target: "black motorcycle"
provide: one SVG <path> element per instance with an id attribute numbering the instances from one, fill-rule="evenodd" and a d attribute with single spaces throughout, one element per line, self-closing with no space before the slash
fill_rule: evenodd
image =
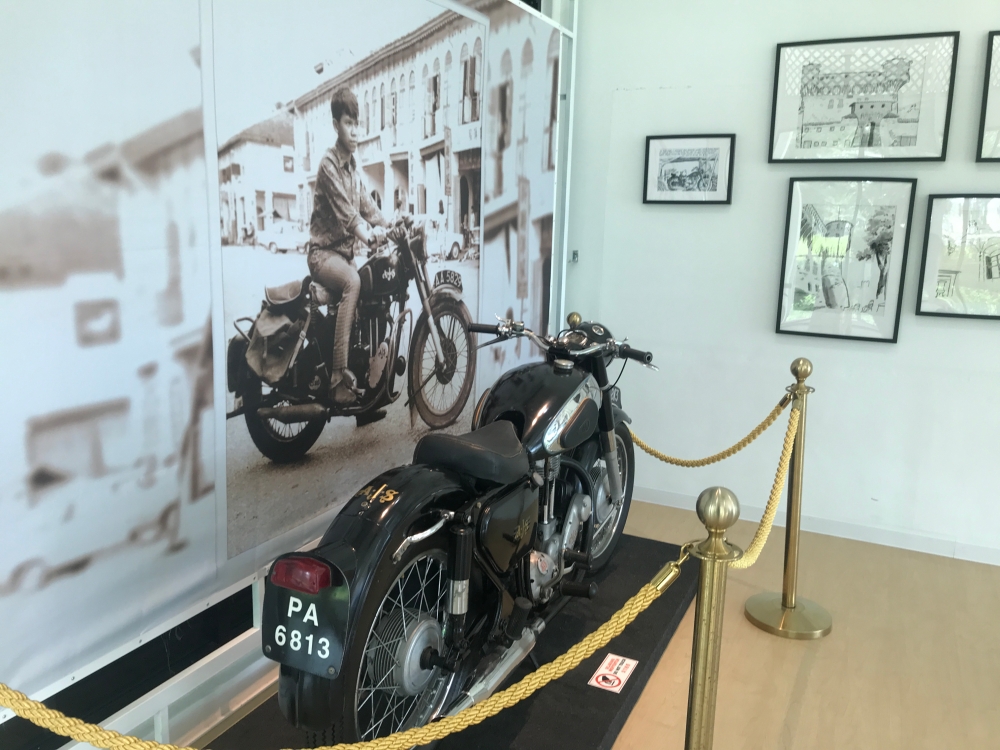
<path id="1" fill-rule="evenodd" d="M 554 338 L 539 336 L 515 322 L 469 326 L 472 332 L 494 334 L 494 342 L 525 336 L 546 351 L 545 360 L 508 371 L 483 395 L 475 409 L 472 432 L 462 435 L 430 433 L 417 442 L 412 464 L 390 469 L 359 490 L 331 523 L 315 551 L 279 556 L 266 577 L 262 626 L 263 652 L 280 664 L 279 705 L 288 721 L 308 731 L 313 746 L 375 739 L 457 712 L 488 697 L 531 651 L 546 622 L 568 596 L 594 597 L 598 586 L 582 578 L 606 565 L 615 550 L 629 510 L 634 479 L 634 451 L 619 391 L 609 383 L 608 366 L 615 357 L 649 363 L 653 356 L 616 341 L 600 323 L 583 323 L 574 315 L 569 329 Z"/>
<path id="2" fill-rule="evenodd" d="M 257 318 L 239 318 L 234 324 L 239 334 L 229 341 L 227 357 L 228 390 L 235 393 L 237 406 L 226 418 L 243 415 L 252 441 L 264 456 L 278 463 L 299 460 L 317 440 L 328 420 L 336 416 L 356 416 L 360 424 L 372 421 L 377 410 L 397 400 L 403 390 L 398 380 L 407 372 L 408 403 L 432 429 L 447 427 L 457 420 L 468 401 L 474 383 L 476 361 L 470 314 L 462 298 L 462 278 L 456 271 L 442 270 L 429 282 L 423 226 L 401 218 L 387 234 L 388 241 L 360 267 L 361 292 L 350 340 L 348 366 L 358 382 L 358 400 L 345 406 L 329 400 L 330 364 L 334 342 L 337 300 L 309 277 L 267 289 Z M 408 304 L 410 280 L 414 281 L 422 310 L 414 326 Z M 401 349 L 406 327 L 413 331 L 409 339 L 409 367 Z"/>

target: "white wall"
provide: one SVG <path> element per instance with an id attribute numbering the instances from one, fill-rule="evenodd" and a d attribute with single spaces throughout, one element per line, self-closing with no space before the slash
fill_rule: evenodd
<path id="1" fill-rule="evenodd" d="M 915 317 L 914 312 L 928 193 L 1000 191 L 1000 165 L 974 163 L 988 30 L 1000 28 L 1000 5 L 994 0 L 884 0 L 846 0 L 836 4 L 771 0 L 766 3 L 585 0 L 581 5 L 570 239 L 581 260 L 568 268 L 567 306 L 606 323 L 617 336 L 654 351 L 661 373 L 630 366 L 623 378 L 624 406 L 633 415 L 636 432 L 672 456 L 701 457 L 733 443 L 764 417 L 792 379 L 787 367 L 796 356 L 810 357 L 815 366 L 805 473 L 804 528 L 1000 565 L 1000 321 Z M 953 30 L 961 31 L 948 157 L 946 163 L 768 165 L 767 160 L 775 46 L 779 42 Z M 915 176 L 918 180 L 898 345 L 774 334 L 789 176 Z M 729 206 L 642 205 L 643 148 L 647 134 L 737 133 L 733 204 Z M 722 483 L 738 493 L 748 518 L 765 503 L 780 448 L 782 427 L 778 426 L 739 457 L 705 470 L 678 469 L 639 457 L 636 497 L 692 507 L 699 490 Z"/>

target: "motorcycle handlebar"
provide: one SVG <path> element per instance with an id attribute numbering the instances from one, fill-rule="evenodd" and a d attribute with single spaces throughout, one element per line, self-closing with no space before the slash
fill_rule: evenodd
<path id="1" fill-rule="evenodd" d="M 480 333 L 496 335 L 500 335 L 499 326 L 493 325 L 474 323 L 469 324 L 469 331 L 473 333 Z"/>
<path id="2" fill-rule="evenodd" d="M 632 348 L 626 344 L 622 344 L 619 348 L 619 356 L 626 359 L 631 359 L 644 364 L 651 364 L 653 357 L 652 353 Z"/>

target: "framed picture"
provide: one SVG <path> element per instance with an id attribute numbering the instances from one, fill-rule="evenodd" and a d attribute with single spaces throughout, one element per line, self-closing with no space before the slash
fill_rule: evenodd
<path id="1" fill-rule="evenodd" d="M 916 313 L 923 315 L 1000 319 L 1000 194 L 985 195 L 930 195 L 928 201 L 927 219 Z"/>
<path id="2" fill-rule="evenodd" d="M 832 40 L 777 45 L 769 159 L 771 163 L 791 162 L 904 161 L 945 161 L 959 38 L 958 32 Z"/>
<path id="3" fill-rule="evenodd" d="M 988 38 L 987 55 L 980 128 L 977 151 L 977 161 L 984 162 L 991 161 L 995 162 L 1000 161 L 1000 31 L 991 31 Z"/>
<path id="4" fill-rule="evenodd" d="M 718 135 L 677 135 L 647 136 L 646 143 L 643 203 L 731 204 L 735 134 Z"/>
<path id="5" fill-rule="evenodd" d="M 892 178 L 791 178 L 790 183 L 776 332 L 896 343 L 900 317 L 902 290 L 916 185 L 916 179 Z"/>

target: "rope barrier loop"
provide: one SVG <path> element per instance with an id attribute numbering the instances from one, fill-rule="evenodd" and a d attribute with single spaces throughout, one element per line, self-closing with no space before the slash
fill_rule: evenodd
<path id="1" fill-rule="evenodd" d="M 731 457 L 751 444 L 773 424 L 791 401 L 791 396 L 786 394 L 763 421 L 758 425 L 745 437 L 732 446 L 720 452 L 702 459 L 681 459 L 669 456 L 653 448 L 639 437 L 629 428 L 635 445 L 645 452 L 663 462 L 669 464 L 687 468 L 698 468 L 713 464 Z"/>
<path id="2" fill-rule="evenodd" d="M 542 666 L 512 686 L 452 716 L 446 717 L 430 724 L 367 742 L 338 744 L 320 750 L 406 750 L 438 740 L 481 722 L 518 703 L 573 669 L 620 634 L 634 619 L 651 605 L 680 575 L 682 564 L 690 557 L 685 546 L 677 560 L 669 562 L 604 624 L 558 658 Z M 89 744 L 102 750 L 195 750 L 190 748 L 131 737 L 70 717 L 0 683 L 0 707 L 9 708 L 17 715 L 59 735 Z"/>

